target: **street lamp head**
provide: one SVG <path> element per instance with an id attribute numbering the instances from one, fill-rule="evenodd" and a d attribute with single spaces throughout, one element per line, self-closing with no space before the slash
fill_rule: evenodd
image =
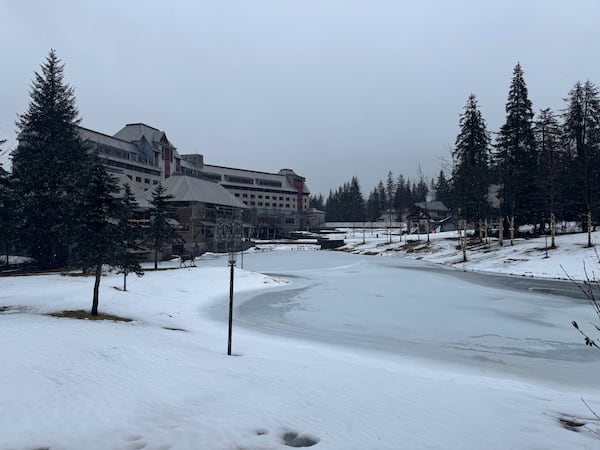
<path id="1" fill-rule="evenodd" d="M 235 265 L 236 261 L 236 257 L 234 252 L 230 252 L 229 254 L 229 258 L 228 259 L 229 265 Z"/>

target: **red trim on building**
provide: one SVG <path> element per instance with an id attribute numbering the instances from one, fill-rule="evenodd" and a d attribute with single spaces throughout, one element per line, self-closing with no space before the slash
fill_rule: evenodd
<path id="1" fill-rule="evenodd" d="M 300 178 L 296 178 L 294 184 L 297 191 L 297 212 L 302 212 L 303 210 L 303 194 L 304 180 Z"/>

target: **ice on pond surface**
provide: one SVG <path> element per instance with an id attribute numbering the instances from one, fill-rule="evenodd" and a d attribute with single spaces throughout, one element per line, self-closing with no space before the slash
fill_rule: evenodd
<path id="1" fill-rule="evenodd" d="M 499 277 L 439 269 L 418 261 L 378 257 L 363 257 L 341 253 L 297 252 L 293 254 L 248 255 L 246 267 L 252 270 L 266 270 L 273 275 L 288 278 L 291 282 L 288 286 L 257 295 L 242 302 L 238 309 L 241 324 L 268 332 L 345 345 L 472 364 L 537 377 L 548 377 L 557 381 L 570 378 L 581 369 L 580 363 L 600 362 L 600 354 L 590 352 L 570 324 L 571 320 L 586 321 L 590 316 L 589 305 L 582 300 L 557 294 L 576 294 L 576 288 L 568 282 Z M 587 379 L 587 375 L 577 374 L 576 379 Z"/>

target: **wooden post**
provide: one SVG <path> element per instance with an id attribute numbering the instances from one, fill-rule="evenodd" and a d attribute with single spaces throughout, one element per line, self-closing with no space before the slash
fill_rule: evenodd
<path id="1" fill-rule="evenodd" d="M 591 233 L 592 227 L 592 215 L 591 211 L 588 211 L 587 216 L 587 228 L 588 242 L 587 246 L 590 247 L 592 247 Z"/>
<path id="2" fill-rule="evenodd" d="M 479 239 L 480 243 L 483 242 L 483 222 L 480 218 L 478 221 L 479 227 Z"/>
<path id="3" fill-rule="evenodd" d="M 501 246 L 503 246 L 504 231 L 503 228 L 503 217 L 502 215 L 499 219 L 499 231 L 498 238 L 500 247 Z"/>
<path id="4" fill-rule="evenodd" d="M 491 248 L 491 242 L 489 238 L 488 227 L 488 219 L 486 218 L 484 222 L 485 229 L 484 233 L 485 239 L 485 243 L 488 244 L 488 250 L 492 249 Z"/>
<path id="5" fill-rule="evenodd" d="M 555 217 L 554 213 L 551 213 L 551 220 L 550 224 L 551 232 L 551 248 L 554 249 L 555 247 L 555 242 L 556 228 Z"/>
<path id="6" fill-rule="evenodd" d="M 510 238 L 511 246 L 515 245 L 514 244 L 514 237 L 515 233 L 514 224 L 515 219 L 514 215 L 509 218 L 510 229 L 509 227 L 510 234 Z"/>
<path id="7" fill-rule="evenodd" d="M 463 262 L 466 262 L 467 260 L 466 247 L 467 249 L 467 223 L 466 219 L 463 219 L 463 229 L 464 235 L 462 243 L 463 258 Z"/>

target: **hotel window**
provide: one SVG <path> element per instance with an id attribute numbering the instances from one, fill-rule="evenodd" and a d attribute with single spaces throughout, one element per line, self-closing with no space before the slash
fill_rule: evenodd
<path id="1" fill-rule="evenodd" d="M 144 181 L 145 184 L 150 184 L 150 179 L 145 178 Z"/>
<path id="2" fill-rule="evenodd" d="M 142 181 L 141 177 L 137 177 L 136 175 L 136 182 L 141 182 Z"/>

